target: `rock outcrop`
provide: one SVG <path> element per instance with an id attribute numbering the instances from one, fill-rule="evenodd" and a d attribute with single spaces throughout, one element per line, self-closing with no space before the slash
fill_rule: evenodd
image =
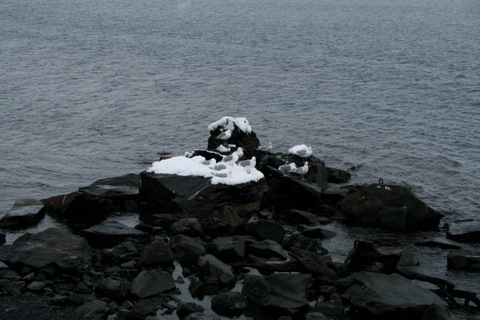
<path id="1" fill-rule="evenodd" d="M 449 281 L 416 272 L 419 260 L 414 252 L 396 242 L 400 231 L 412 233 L 423 229 L 436 230 L 441 217 L 406 188 L 381 183 L 365 186 L 337 186 L 350 180 L 349 172 L 331 168 L 313 155 L 273 153 L 270 149 L 256 150 L 260 144 L 245 118 L 225 117 L 211 125 L 208 150 L 196 150 L 192 155 L 170 158 L 163 156 L 159 166 L 186 159 L 189 165 L 200 165 L 205 174 L 164 173 L 153 170 L 98 181 L 75 192 L 32 203 L 33 220 L 14 224 L 21 229 L 36 223 L 45 212 L 55 218 L 59 227 L 38 232 L 30 228 L 13 243 L 0 246 L 0 295 L 25 295 L 41 297 L 53 305 L 74 305 L 85 319 L 152 319 L 174 314 L 183 319 L 215 319 L 246 316 L 255 319 L 395 319 L 454 319 L 449 309 L 459 306 L 459 299 L 464 299 L 463 310 L 480 311 L 480 301 L 476 293 L 459 289 Z M 420 251 L 424 245 L 445 255 L 441 250 L 454 249 L 448 255 L 448 269 L 478 273 L 478 252 L 468 249 L 466 242 L 476 241 L 478 230 L 468 224 L 451 224 L 446 236 L 462 244 L 423 238 L 415 243 Z M 244 158 L 256 157 L 256 167 L 247 169 L 227 163 L 249 179 L 236 183 L 213 182 L 215 178 L 231 177 L 231 172 L 219 172 L 203 159 L 221 160 L 235 150 L 238 157 L 242 152 Z M 335 261 L 336 253 L 328 250 L 326 244 L 337 237 L 336 231 L 352 228 L 339 222 L 362 223 L 365 229 L 344 261 Z M 308 171 L 305 175 L 278 170 L 279 166 L 289 162 L 302 166 L 308 160 Z M 181 300 L 185 295 L 211 301 L 211 307 Z M 124 224 L 117 220 L 126 212 L 135 215 L 134 223 Z M 411 280 L 427 282 L 436 286 L 439 290 L 428 290 L 414 284 Z M 232 129 L 231 137 L 219 139 L 218 134 Z M 393 234 L 373 232 L 379 228 L 393 230 Z M 5 235 L 0 234 L 0 244 L 5 241 Z M 253 170 L 259 174 L 251 180 Z"/>
<path id="2" fill-rule="evenodd" d="M 173 213 L 186 214 L 202 219 L 209 217 L 217 217 L 231 225 L 236 225 L 242 219 L 246 219 L 260 209 L 261 202 L 266 189 L 266 185 L 263 179 L 257 182 L 252 182 L 241 184 L 230 185 L 218 184 L 211 184 L 208 178 L 193 176 L 184 176 L 164 174 L 156 174 L 143 171 L 140 175 L 141 180 L 140 197 L 140 206 L 143 214 Z"/>
<path id="3" fill-rule="evenodd" d="M 380 273 L 366 272 L 358 272 L 351 275 L 338 281 L 337 285 L 341 288 L 341 292 L 349 296 L 349 300 L 348 304 L 351 305 L 355 312 L 367 317 L 399 319 L 411 318 L 412 319 L 419 319 L 429 306 L 434 304 L 445 307 L 447 306 L 446 302 L 437 295 L 427 289 L 415 285 L 409 280 L 401 276 L 395 274 L 389 275 Z"/>
<path id="4" fill-rule="evenodd" d="M 0 229 L 5 229 L 14 230 L 23 229 L 35 225 L 43 218 L 45 214 L 45 210 L 44 205 L 41 201 L 34 199 L 21 199 L 16 201 L 12 207 L 0 220 Z"/>
<path id="5" fill-rule="evenodd" d="M 437 229 L 442 215 L 432 209 L 419 199 L 407 187 L 392 185 L 386 185 L 382 183 L 378 183 L 359 188 L 357 191 L 344 197 L 339 203 L 339 207 L 347 216 L 351 220 L 367 226 L 389 230 L 413 232 L 414 231 L 430 229 Z"/>

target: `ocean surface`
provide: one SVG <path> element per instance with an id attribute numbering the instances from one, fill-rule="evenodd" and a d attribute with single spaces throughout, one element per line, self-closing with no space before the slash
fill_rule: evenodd
<path id="1" fill-rule="evenodd" d="M 0 216 L 7 212 L 16 200 L 22 198 L 40 199 L 74 191 L 99 179 L 146 170 L 163 150 L 179 156 L 196 148 L 207 148 L 208 125 L 224 116 L 246 117 L 262 143 L 273 142 L 274 151 L 286 152 L 291 146 L 304 143 L 313 147 L 315 156 L 325 161 L 328 166 L 352 171 L 352 183 L 372 183 L 381 178 L 387 183 L 409 185 L 425 203 L 445 214 L 444 223 L 462 219 L 478 219 L 480 207 L 480 1 L 476 0 L 178 0 L 82 0 L 0 0 Z"/>

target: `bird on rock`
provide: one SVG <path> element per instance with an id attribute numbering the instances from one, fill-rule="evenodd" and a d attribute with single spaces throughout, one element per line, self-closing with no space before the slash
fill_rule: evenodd
<path id="1" fill-rule="evenodd" d="M 293 163 L 288 163 L 286 162 L 285 164 L 278 167 L 278 169 L 284 173 L 289 173 L 296 170 L 296 164 L 292 162 Z"/>
<path id="2" fill-rule="evenodd" d="M 301 180 L 305 180 L 305 174 L 309 173 L 308 172 L 308 162 L 306 161 L 303 166 L 296 168 L 295 172 L 298 174 L 300 174 L 300 178 Z"/>
<path id="3" fill-rule="evenodd" d="M 256 164 L 256 159 L 257 158 L 253 157 L 249 160 L 244 160 L 239 162 L 239 165 L 243 167 L 244 167 L 247 173 L 250 173 L 252 168 L 255 168 Z"/>
<path id="4" fill-rule="evenodd" d="M 229 129 L 221 133 L 217 136 L 217 139 L 222 140 L 224 141 L 224 145 L 227 145 L 228 143 L 228 139 L 230 139 L 232 134 L 232 131 Z"/>
<path id="5" fill-rule="evenodd" d="M 238 159 L 241 159 L 243 157 L 244 153 L 244 149 L 242 147 L 238 147 L 236 151 L 234 151 L 238 157 Z"/>
<path id="6" fill-rule="evenodd" d="M 232 154 L 225 156 L 222 160 L 222 162 L 227 163 L 232 165 L 236 163 L 237 162 L 239 158 L 237 154 L 234 151 Z"/>
<path id="7" fill-rule="evenodd" d="M 216 163 L 216 159 L 214 158 L 212 158 L 208 160 L 205 160 L 201 162 L 202 164 L 210 167 L 215 165 Z"/>
<path id="8" fill-rule="evenodd" d="M 214 165 L 212 169 L 216 171 L 221 171 L 226 169 L 227 168 L 227 164 L 221 163 Z"/>
<path id="9" fill-rule="evenodd" d="M 268 142 L 268 144 L 264 146 L 259 146 L 257 149 L 257 150 L 262 151 L 264 151 L 266 155 L 272 150 L 272 146 L 273 147 L 271 142 Z"/>
<path id="10" fill-rule="evenodd" d="M 310 157 L 311 156 L 313 152 L 311 147 L 304 144 L 303 145 L 299 145 L 295 146 L 290 149 L 289 148 L 289 153 L 294 154 L 302 158 L 303 158 L 304 162 L 306 162 L 306 159 Z"/>

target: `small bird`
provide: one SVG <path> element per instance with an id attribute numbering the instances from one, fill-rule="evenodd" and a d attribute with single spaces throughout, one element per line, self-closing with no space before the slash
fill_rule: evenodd
<path id="1" fill-rule="evenodd" d="M 293 163 L 288 163 L 286 162 L 285 164 L 278 167 L 278 169 L 284 173 L 289 173 L 296 170 L 296 164 L 292 162 Z"/>
<path id="2" fill-rule="evenodd" d="M 233 165 L 229 168 L 228 172 L 225 172 L 225 170 L 229 167 L 227 163 L 219 163 L 215 165 L 214 165 L 212 169 L 218 172 L 213 172 L 213 175 L 219 177 L 224 178 L 231 174 L 233 169 Z"/>
<path id="3" fill-rule="evenodd" d="M 244 153 L 244 149 L 242 147 L 238 147 L 236 151 L 234 151 L 240 160 L 243 157 Z"/>
<path id="4" fill-rule="evenodd" d="M 270 152 L 272 150 L 272 146 L 273 147 L 271 142 L 268 142 L 268 144 L 264 146 L 259 146 L 257 149 L 257 150 L 262 151 L 264 151 L 267 156 L 269 151 Z"/>
<path id="5" fill-rule="evenodd" d="M 250 174 L 252 167 L 253 169 L 256 165 L 256 159 L 257 158 L 253 157 L 249 160 L 244 160 L 239 162 L 239 165 L 245 168 L 245 169 L 248 174 Z"/>
<path id="6" fill-rule="evenodd" d="M 222 162 L 227 163 L 232 165 L 237 162 L 239 158 L 238 156 L 235 152 L 231 154 L 226 156 L 222 159 Z"/>
<path id="7" fill-rule="evenodd" d="M 214 165 L 212 169 L 216 171 L 221 171 L 226 169 L 227 167 L 227 165 L 222 163 L 220 163 L 215 165 Z"/>
<path id="8" fill-rule="evenodd" d="M 210 167 L 215 165 L 216 163 L 216 159 L 214 158 L 212 158 L 208 160 L 205 160 L 201 162 L 202 164 Z"/>
<path id="9" fill-rule="evenodd" d="M 296 168 L 295 172 L 298 174 L 300 174 L 300 178 L 301 180 L 305 180 L 305 174 L 309 173 L 308 172 L 308 163 L 309 162 L 305 161 L 304 165 L 301 167 Z"/>
<path id="10" fill-rule="evenodd" d="M 229 129 L 221 133 L 217 136 L 217 139 L 222 140 L 224 141 L 224 145 L 227 145 L 228 143 L 228 138 L 229 140 L 232 134 L 232 131 Z"/>
<path id="11" fill-rule="evenodd" d="M 301 145 L 295 146 L 290 149 L 289 148 L 289 153 L 291 153 L 303 158 L 304 162 L 306 162 L 306 159 L 310 157 L 312 155 L 313 151 L 312 152 L 312 147 L 307 146 L 303 144 L 304 145 Z"/>

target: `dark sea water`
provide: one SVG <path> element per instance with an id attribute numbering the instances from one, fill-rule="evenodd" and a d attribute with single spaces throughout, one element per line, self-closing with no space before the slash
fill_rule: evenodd
<path id="1" fill-rule="evenodd" d="M 205 0 L 190 1 L 152 0 L 82 0 L 0 0 L 0 216 L 19 198 L 44 198 L 73 191 L 98 179 L 145 170 L 161 151 L 169 151 L 176 155 L 207 146 L 208 125 L 226 115 L 247 118 L 262 143 L 272 141 L 275 151 L 287 151 L 291 146 L 304 143 L 312 146 L 315 155 L 332 167 L 343 169 L 360 166 L 353 174 L 352 182 L 372 183 L 381 178 L 386 182 L 409 185 L 430 206 L 446 214 L 445 221 L 477 218 L 480 210 L 480 0 Z"/>

